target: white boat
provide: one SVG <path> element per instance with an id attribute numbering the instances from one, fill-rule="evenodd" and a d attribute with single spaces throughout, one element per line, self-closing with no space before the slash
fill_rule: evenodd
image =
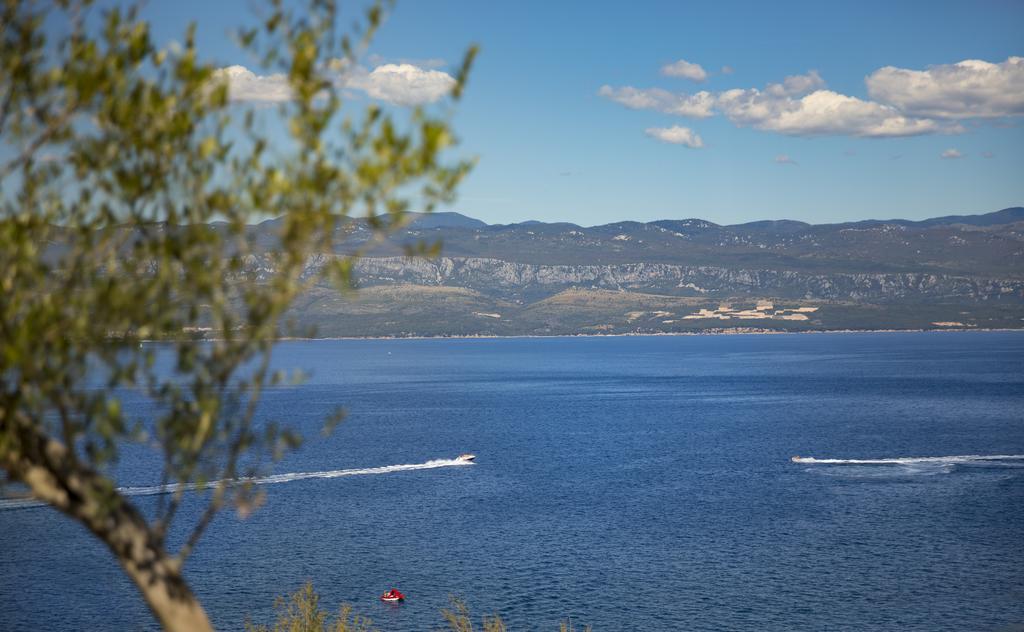
<path id="1" fill-rule="evenodd" d="M 463 453 L 458 456 L 456 460 L 464 462 L 473 462 L 475 458 L 475 455 L 470 453 Z"/>

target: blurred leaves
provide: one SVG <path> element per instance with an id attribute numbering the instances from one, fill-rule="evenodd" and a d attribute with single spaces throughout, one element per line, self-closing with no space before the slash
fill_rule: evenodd
<path id="1" fill-rule="evenodd" d="M 145 441 L 162 455 L 164 484 L 210 481 L 207 510 L 179 555 L 184 560 L 214 513 L 229 501 L 248 514 L 260 500 L 249 485 L 229 485 L 227 481 L 254 475 L 301 440 L 278 423 L 254 424 L 257 403 L 264 387 L 284 387 L 290 378 L 269 373 L 269 352 L 284 329 L 283 315 L 302 291 L 324 277 L 349 288 L 354 254 L 333 258 L 326 266 L 309 266 L 310 255 L 327 251 L 354 224 L 346 218 L 361 215 L 374 235 L 366 248 L 408 223 L 412 200 L 423 212 L 451 199 L 472 162 L 445 158 L 457 140 L 446 118 L 418 108 L 405 113 L 346 104 L 333 68 L 355 64 L 392 3 L 375 3 L 343 34 L 333 0 L 311 0 L 300 9 L 272 0 L 257 26 L 239 31 L 237 39 L 267 73 L 285 74 L 293 98 L 270 113 L 231 101 L 227 78 L 199 55 L 193 24 L 177 47 L 159 48 L 136 7 L 99 9 L 87 0 L 48 2 L 3 0 L 0 23 L 0 463 L 18 480 L 17 462 L 57 469 L 31 443 L 44 436 L 71 448 L 66 457 L 100 477 L 127 441 Z M 151 529 L 161 546 L 184 492 L 179 491 L 162 501 Z M 155 412 L 152 418 L 127 420 L 121 401 L 128 390 L 143 394 Z M 255 244 L 250 224 L 277 216 L 277 243 Z M 465 56 L 452 97 L 459 97 L 476 51 Z M 436 254 L 438 245 L 410 247 L 410 254 Z M 269 114 L 282 123 L 283 132 L 266 122 Z"/>
<path id="2" fill-rule="evenodd" d="M 350 605 L 342 605 L 338 616 L 332 618 L 329 612 L 320 607 L 321 596 L 315 589 L 311 581 L 307 581 L 303 587 L 285 597 L 279 597 L 275 600 L 274 609 L 277 615 L 274 625 L 256 624 L 247 621 L 245 625 L 246 632 L 370 632 L 376 629 L 370 619 L 356 615 Z M 506 632 L 507 626 L 499 615 L 483 616 L 479 628 L 475 627 L 470 610 L 465 601 L 453 595 L 449 595 L 449 607 L 440 611 L 447 631 L 456 632 Z M 560 632 L 575 632 L 576 629 L 570 620 L 564 620 L 559 625 Z M 581 632 L 590 632 L 592 628 L 586 625 Z"/>
<path id="3" fill-rule="evenodd" d="M 451 594 L 449 600 L 450 607 L 441 610 L 441 615 L 451 632 L 475 632 L 476 629 L 468 606 L 463 600 Z M 507 628 L 500 616 L 482 616 L 480 629 L 484 632 L 506 632 Z"/>
<path id="4" fill-rule="evenodd" d="M 371 632 L 377 628 L 373 628 L 371 620 L 354 613 L 352 607 L 346 604 L 341 607 L 337 617 L 332 617 L 329 612 L 320 607 L 320 596 L 311 582 L 306 582 L 305 586 L 286 597 L 277 597 L 273 609 L 278 613 L 273 627 L 262 624 L 256 625 L 246 621 L 245 628 L 246 632 Z"/>

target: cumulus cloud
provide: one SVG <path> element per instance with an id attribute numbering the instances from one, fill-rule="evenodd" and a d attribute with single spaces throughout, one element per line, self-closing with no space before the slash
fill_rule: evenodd
<path id="1" fill-rule="evenodd" d="M 960 120 L 1024 116 L 1024 57 L 1010 57 L 1003 63 L 970 60 L 918 70 L 884 67 L 870 74 L 865 81 L 870 98 L 864 99 L 830 90 L 816 71 L 786 77 L 782 82 L 768 84 L 763 88 L 738 88 L 715 93 L 703 91 L 694 94 L 671 92 L 664 89 L 604 86 L 598 91 L 601 96 L 634 109 L 645 109 L 692 118 L 705 118 L 720 114 L 736 125 L 793 136 L 844 136 L 878 138 L 965 132 Z M 663 74 L 705 78 L 707 74 L 698 65 L 681 60 L 662 68 Z"/>
<path id="2" fill-rule="evenodd" d="M 345 83 L 346 87 L 362 90 L 373 98 L 399 105 L 411 106 L 435 102 L 450 92 L 455 85 L 455 79 L 445 72 L 433 69 L 426 69 L 410 64 L 387 64 L 379 66 L 369 73 L 356 73 Z"/>
<path id="3" fill-rule="evenodd" d="M 958 150 L 954 148 L 950 148 L 943 151 L 939 156 L 943 159 L 959 159 L 965 156 Z"/>
<path id="4" fill-rule="evenodd" d="M 958 127 L 928 119 L 906 116 L 894 107 L 841 94 L 824 88 L 825 82 L 816 71 L 811 71 L 806 74 L 789 76 L 779 83 L 768 84 L 764 89 L 734 89 L 716 93 L 702 91 L 694 94 L 674 93 L 659 88 L 645 89 L 604 86 L 598 91 L 600 95 L 633 109 L 645 109 L 694 118 L 707 118 L 719 112 L 735 124 L 788 135 L 801 136 L 844 135 L 863 137 L 890 137 L 961 131 Z"/>
<path id="5" fill-rule="evenodd" d="M 888 137 L 909 136 L 943 131 L 943 126 L 932 120 L 906 117 L 893 107 L 840 94 L 830 90 L 816 90 L 797 99 L 782 91 L 786 88 L 775 83 L 777 90 L 735 89 L 721 93 L 717 100 L 717 108 L 734 124 L 794 136 L 847 135 L 861 137 Z"/>
<path id="6" fill-rule="evenodd" d="M 285 74 L 258 75 L 241 65 L 234 65 L 217 70 L 213 77 L 219 80 L 226 80 L 228 85 L 230 99 L 234 101 L 241 101 L 275 103 L 287 101 L 293 98 Z"/>
<path id="7" fill-rule="evenodd" d="M 713 116 L 714 96 L 705 90 L 692 95 L 673 93 L 659 88 L 645 89 L 639 89 L 629 86 L 616 88 L 606 85 L 600 88 L 598 94 L 632 109 L 649 109 L 664 113 L 693 118 L 705 118 Z"/>
<path id="8" fill-rule="evenodd" d="M 681 59 L 673 63 L 664 65 L 661 69 L 661 73 L 666 76 L 686 78 L 696 82 L 703 82 L 707 77 L 707 72 L 698 64 Z"/>
<path id="9" fill-rule="evenodd" d="M 931 120 L 906 117 L 893 107 L 841 94 L 824 88 L 825 82 L 815 70 L 806 74 L 789 76 L 780 83 L 768 84 L 763 91 L 754 88 L 728 90 L 717 95 L 716 106 L 733 124 L 795 136 L 847 135 L 861 137 L 884 137 L 917 135 L 939 131 L 940 126 Z"/>
<path id="10" fill-rule="evenodd" d="M 667 128 L 656 128 L 654 127 L 644 130 L 647 135 L 663 142 L 682 145 L 692 148 L 700 148 L 704 146 L 702 138 L 691 129 L 686 127 L 678 126 L 674 126 Z"/>
<path id="11" fill-rule="evenodd" d="M 726 65 L 721 67 L 720 71 L 721 73 L 726 75 L 730 75 L 734 73 L 734 68 L 728 65 Z"/>
<path id="12" fill-rule="evenodd" d="M 789 156 L 785 154 L 779 154 L 774 158 L 774 162 L 781 165 L 789 165 L 796 166 L 798 163 Z"/>
<path id="13" fill-rule="evenodd" d="M 875 71 L 865 79 L 869 95 L 875 100 L 889 104 L 909 115 L 950 119 L 975 118 L 991 118 L 1024 115 L 1024 57 L 1009 57 L 1005 62 L 995 63 L 979 60 L 966 60 L 953 64 L 932 66 L 924 70 L 912 70 L 888 66 Z"/>
<path id="14" fill-rule="evenodd" d="M 825 82 L 814 69 L 803 75 L 797 75 L 787 76 L 782 83 L 775 83 L 767 85 L 765 92 L 775 97 L 799 96 L 820 88 L 825 87 Z"/>
<path id="15" fill-rule="evenodd" d="M 397 105 L 410 106 L 435 102 L 449 93 L 455 84 L 455 78 L 442 71 L 404 63 L 379 65 L 371 71 L 358 67 L 346 72 L 343 66 L 335 68 L 337 85 L 365 92 L 369 97 Z M 242 101 L 260 103 L 279 103 L 291 100 L 292 94 L 285 74 L 258 75 L 243 66 L 235 65 L 217 71 L 216 76 L 227 80 L 230 98 L 234 101 Z"/>

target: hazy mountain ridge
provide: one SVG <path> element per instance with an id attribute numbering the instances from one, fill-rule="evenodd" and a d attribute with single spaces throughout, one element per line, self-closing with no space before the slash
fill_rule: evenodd
<path id="1" fill-rule="evenodd" d="M 455 213 L 415 217 L 410 226 L 357 262 L 353 273 L 362 290 L 353 298 L 340 298 L 327 286 L 318 287 L 293 313 L 299 323 L 315 325 L 321 335 L 489 335 L 692 332 L 743 329 L 793 330 L 1021 327 L 1024 323 L 1024 208 L 1012 208 L 985 215 L 944 217 L 918 221 L 880 220 L 824 225 L 774 219 L 725 227 L 699 219 L 612 223 L 588 228 L 566 223 L 529 222 L 506 225 L 488 225 Z M 365 241 L 370 230 L 354 221 L 332 250 L 310 257 L 308 273 Z M 443 256 L 433 259 L 404 257 L 402 246 L 419 240 L 443 242 Z M 253 269 L 271 267 L 270 257 L 256 255 L 250 263 Z"/>
<path id="2" fill-rule="evenodd" d="M 663 220 L 648 223 L 620 222 L 586 228 L 566 223 L 526 223 L 503 225 L 467 225 L 465 217 L 454 213 L 430 226 L 418 222 L 400 232 L 391 243 L 371 251 L 371 256 L 401 255 L 401 246 L 419 240 L 442 241 L 446 257 L 482 257 L 527 264 L 560 265 L 604 265 L 630 263 L 664 263 L 688 266 L 715 266 L 728 268 L 802 271 L 814 273 L 871 273 L 908 272 L 1024 279 L 1024 208 L 1017 207 L 979 216 L 952 216 L 919 221 L 895 220 L 813 225 L 787 220 L 774 220 L 722 226 L 701 219 Z M 338 252 L 366 240 L 370 231 L 357 226 L 347 242 L 338 242 Z"/>

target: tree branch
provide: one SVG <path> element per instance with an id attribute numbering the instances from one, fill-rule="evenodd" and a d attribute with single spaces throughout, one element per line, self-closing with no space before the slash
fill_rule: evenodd
<path id="1" fill-rule="evenodd" d="M 4 410 L 3 424 L 12 436 L 0 445 L 0 463 L 11 477 L 28 485 L 35 497 L 53 506 L 82 524 L 107 545 L 126 572 L 136 583 L 148 605 L 167 630 L 184 631 L 189 630 L 212 631 L 209 621 L 182 577 L 179 563 L 162 550 L 142 515 L 117 493 L 107 478 L 70 458 L 69 449 L 61 443 L 47 436 L 16 411 Z"/>

